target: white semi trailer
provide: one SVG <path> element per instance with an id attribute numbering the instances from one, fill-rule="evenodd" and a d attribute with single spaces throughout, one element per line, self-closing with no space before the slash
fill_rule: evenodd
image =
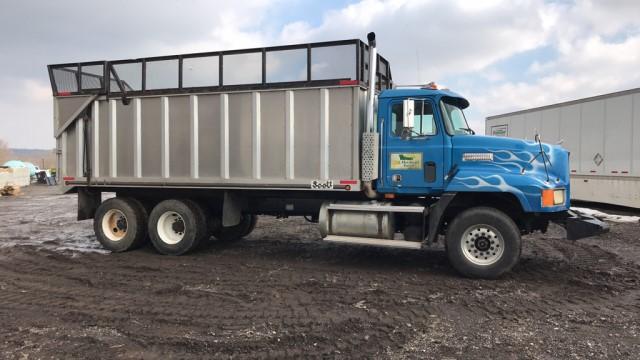
<path id="1" fill-rule="evenodd" d="M 571 162 L 571 199 L 599 202 L 631 207 L 640 208 L 640 88 L 628 90 L 488 117 L 486 121 L 485 131 L 487 135 L 513 137 L 533 140 L 536 133 L 539 133 L 543 141 L 550 143 L 560 143 L 570 151 Z"/>

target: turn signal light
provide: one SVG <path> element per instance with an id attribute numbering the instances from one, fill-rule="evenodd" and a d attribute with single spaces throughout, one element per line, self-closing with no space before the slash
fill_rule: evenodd
<path id="1" fill-rule="evenodd" d="M 565 204 L 565 189 L 543 189 L 541 193 L 541 203 L 542 207 L 551 207 Z"/>

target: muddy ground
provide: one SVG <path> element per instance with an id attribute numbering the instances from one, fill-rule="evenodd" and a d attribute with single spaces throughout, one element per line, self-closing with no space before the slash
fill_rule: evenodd
<path id="1" fill-rule="evenodd" d="M 332 357 L 465 359 L 470 358 L 516 359 L 525 358 L 637 358 L 640 350 L 640 224 L 618 224 L 607 235 L 577 242 L 562 241 L 558 229 L 545 235 L 528 236 L 525 240 L 522 260 L 512 273 L 496 281 L 461 279 L 450 266 L 442 249 L 425 252 L 334 245 L 321 242 L 317 228 L 301 219 L 261 218 L 256 231 L 243 241 L 224 245 L 214 244 L 193 254 L 180 257 L 159 256 L 149 247 L 123 254 L 111 254 L 100 249 L 93 236 L 91 221 L 75 222 L 75 195 L 55 196 L 49 188 L 33 187 L 19 197 L 0 197 L 0 357 L 11 359 L 59 358 L 267 358 Z"/>

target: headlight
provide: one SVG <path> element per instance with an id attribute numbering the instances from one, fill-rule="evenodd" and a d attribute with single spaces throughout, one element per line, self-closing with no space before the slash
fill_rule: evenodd
<path id="1" fill-rule="evenodd" d="M 542 207 L 551 207 L 565 204 L 565 189 L 543 189 L 541 195 L 541 203 Z"/>

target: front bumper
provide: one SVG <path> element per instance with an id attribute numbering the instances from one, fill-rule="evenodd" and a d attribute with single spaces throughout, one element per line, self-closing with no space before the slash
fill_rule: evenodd
<path id="1" fill-rule="evenodd" d="M 598 235 L 609 232 L 609 228 L 608 224 L 590 215 L 587 215 L 574 210 L 566 210 L 566 216 L 561 218 L 552 220 L 566 229 L 568 240 L 575 240 Z"/>

